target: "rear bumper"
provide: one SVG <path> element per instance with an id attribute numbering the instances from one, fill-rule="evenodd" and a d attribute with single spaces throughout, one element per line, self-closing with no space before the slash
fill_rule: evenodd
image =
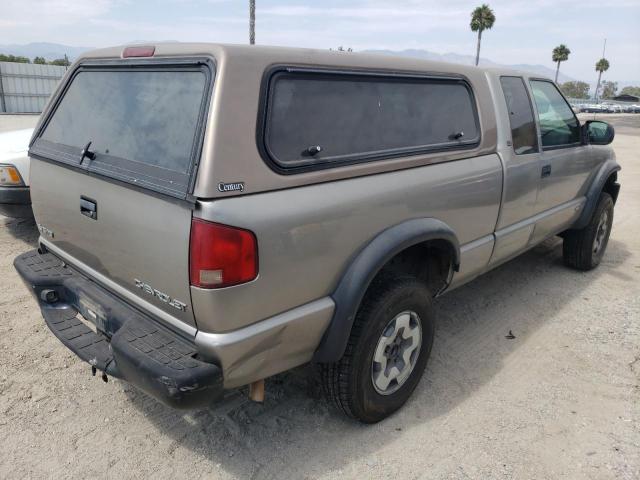
<path id="1" fill-rule="evenodd" d="M 30 193 L 29 187 L 0 187 L 0 214 L 10 217 L 24 218 L 32 216 Z"/>
<path id="2" fill-rule="evenodd" d="M 196 408 L 206 406 L 221 396 L 223 391 L 223 377 L 221 369 L 215 364 L 202 361 L 196 358 L 197 350 L 194 343 L 160 324 L 132 307 L 67 265 L 51 253 L 41 254 L 35 250 L 18 256 L 14 261 L 14 266 L 37 300 L 48 327 L 61 342 L 85 362 L 111 376 L 125 380 L 164 403 L 175 408 Z M 96 326 L 96 332 L 78 318 L 78 313 Z"/>

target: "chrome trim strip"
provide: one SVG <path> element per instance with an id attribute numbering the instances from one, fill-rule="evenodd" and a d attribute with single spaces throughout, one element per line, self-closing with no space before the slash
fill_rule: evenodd
<path id="1" fill-rule="evenodd" d="M 533 216 L 505 227 L 499 230 L 496 230 L 495 234 L 497 238 L 501 238 L 522 228 L 528 227 L 545 218 L 567 209 L 574 208 L 583 208 L 587 198 L 583 196 L 539 213 Z"/>
<path id="2" fill-rule="evenodd" d="M 484 236 L 460 246 L 461 255 L 466 252 L 494 241 L 494 234 L 489 234 Z"/>

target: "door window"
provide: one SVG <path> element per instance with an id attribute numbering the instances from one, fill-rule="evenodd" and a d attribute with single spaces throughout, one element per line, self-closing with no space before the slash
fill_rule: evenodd
<path id="1" fill-rule="evenodd" d="M 548 81 L 532 80 L 531 85 L 538 113 L 543 148 L 556 148 L 560 147 L 573 146 L 580 143 L 580 125 L 575 115 L 566 101 L 552 82 Z"/>

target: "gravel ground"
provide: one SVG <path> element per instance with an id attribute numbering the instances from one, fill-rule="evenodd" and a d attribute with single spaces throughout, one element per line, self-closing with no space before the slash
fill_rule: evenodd
<path id="1" fill-rule="evenodd" d="M 187 413 L 167 409 L 119 380 L 105 384 L 48 332 L 36 305 L 14 271 L 11 259 L 36 245 L 37 234 L 32 222 L 0 219 L 0 478 L 220 478 L 258 478 L 547 479 L 640 479 L 640 160 L 640 116 L 605 116 L 618 127 L 614 146 L 623 169 L 620 179 L 623 187 L 616 211 L 613 234 L 602 265 L 595 271 L 581 274 L 562 266 L 560 240 L 551 240 L 437 301 L 439 324 L 432 357 L 423 380 L 404 410 L 374 426 L 364 426 L 341 417 L 318 398 L 309 368 L 304 367 L 269 380 L 265 405 L 252 404 L 238 393 L 217 408 Z M 511 329 L 516 339 L 504 338 Z"/>

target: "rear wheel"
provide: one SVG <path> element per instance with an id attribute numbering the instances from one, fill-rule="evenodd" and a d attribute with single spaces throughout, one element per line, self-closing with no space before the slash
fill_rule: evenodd
<path id="1" fill-rule="evenodd" d="M 588 225 L 584 228 L 580 230 L 570 230 L 564 233 L 563 254 L 564 261 L 566 265 L 576 269 L 585 271 L 593 269 L 599 265 L 606 249 L 611 231 L 613 218 L 614 205 L 612 197 L 607 193 L 603 192 L 600 197 L 599 201 Z"/>
<path id="2" fill-rule="evenodd" d="M 434 329 L 433 313 L 430 293 L 424 284 L 416 278 L 407 276 L 394 276 L 375 283 L 367 293 L 357 314 L 345 353 L 340 361 L 320 366 L 321 377 L 325 393 L 332 402 L 346 414 L 366 423 L 378 422 L 397 410 L 405 403 L 419 382 L 430 354 L 433 341 Z"/>

